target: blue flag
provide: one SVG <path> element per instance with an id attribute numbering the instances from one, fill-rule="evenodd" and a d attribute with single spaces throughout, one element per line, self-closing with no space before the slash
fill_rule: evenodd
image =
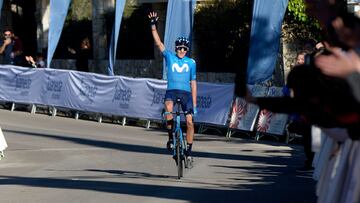
<path id="1" fill-rule="evenodd" d="M 48 38 L 48 42 L 47 63 L 47 67 L 50 67 L 51 61 L 57 46 L 58 42 L 60 38 L 63 27 L 67 14 L 71 0 L 51 0 L 50 3 L 50 21 Z"/>
<path id="2" fill-rule="evenodd" d="M 3 0 L 0 0 L 0 13 L 2 12 Z M 0 19 L 1 19 L 1 15 L 0 14 Z"/>
<path id="3" fill-rule="evenodd" d="M 123 13 L 126 1 L 127 0 L 117 0 L 116 3 L 115 18 L 115 22 L 113 27 L 112 32 L 111 40 L 109 50 L 109 58 L 108 75 L 114 75 L 114 67 L 116 60 L 116 53 L 119 35 Z"/>
<path id="4" fill-rule="evenodd" d="M 251 29 L 250 46 L 248 61 L 247 74 L 247 83 L 250 84 L 262 83 L 270 79 L 274 71 L 279 50 L 281 27 L 282 21 L 288 4 L 288 0 L 254 0 L 253 11 L 252 25 Z"/>

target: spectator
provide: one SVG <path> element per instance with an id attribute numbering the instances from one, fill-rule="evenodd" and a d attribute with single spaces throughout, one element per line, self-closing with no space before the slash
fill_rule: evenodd
<path id="1" fill-rule="evenodd" d="M 88 37 L 87 37 L 83 39 L 82 38 L 79 49 L 76 50 L 70 47 L 68 47 L 68 51 L 72 54 L 76 55 L 76 69 L 79 71 L 85 72 L 89 72 L 88 63 L 89 58 L 90 58 L 92 53 L 90 41 Z"/>
<path id="2" fill-rule="evenodd" d="M 299 172 L 304 172 L 313 170 L 312 163 L 314 156 L 314 154 L 311 149 L 311 124 L 308 123 L 304 117 L 299 114 L 295 113 L 291 114 L 290 113 L 289 120 L 290 120 L 288 126 L 287 124 L 287 129 L 289 133 L 295 133 L 302 136 L 302 141 L 304 149 L 306 160 L 304 161 L 304 165 L 300 168 L 296 170 Z M 296 62 L 296 66 L 299 66 L 305 64 L 305 60 L 309 53 L 305 50 L 301 50 L 297 55 Z M 286 85 L 285 88 L 285 95 L 289 96 L 294 94 L 290 94 L 290 90 Z"/>
<path id="3" fill-rule="evenodd" d="M 353 30 L 345 25 L 341 17 L 337 17 L 332 23 L 332 27 L 333 26 L 341 41 L 351 48 L 347 51 L 342 50 L 336 47 L 330 47 L 328 48 L 332 54 L 320 56 L 316 58 L 315 63 L 318 68 L 326 75 L 333 77 L 337 77 L 346 80 L 356 100 L 360 105 L 360 55 L 359 57 L 360 40 L 359 36 L 360 30 L 360 21 Z"/>
<path id="4" fill-rule="evenodd" d="M 33 68 L 37 68 L 36 62 L 35 61 L 32 56 L 25 56 L 25 58 L 26 64 L 25 62 L 24 66 Z"/>
<path id="5" fill-rule="evenodd" d="M 46 66 L 44 55 L 41 53 L 37 53 L 36 60 L 36 64 L 37 68 L 45 68 Z"/>
<path id="6" fill-rule="evenodd" d="M 21 41 L 18 37 L 14 35 L 12 29 L 8 28 L 6 28 L 3 33 L 3 37 L 0 41 L 0 54 L 4 55 L 3 56 L 3 59 L 2 64 L 6 64 L 21 65 L 22 59 L 21 60 L 22 52 L 22 45 Z"/>
<path id="7" fill-rule="evenodd" d="M 305 51 L 301 51 L 297 54 L 296 61 L 296 65 L 300 65 L 305 63 L 305 58 L 306 54 L 307 54 L 309 53 Z"/>

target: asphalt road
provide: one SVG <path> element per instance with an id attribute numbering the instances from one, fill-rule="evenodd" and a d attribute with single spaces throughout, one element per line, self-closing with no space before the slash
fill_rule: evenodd
<path id="1" fill-rule="evenodd" d="M 294 170 L 302 165 L 304 157 L 301 145 L 287 145 L 277 142 L 255 142 L 249 139 L 233 138 L 229 140 L 224 137 L 212 135 L 197 135 L 193 149 L 195 160 L 194 168 L 185 171 L 184 178 L 178 181 L 175 164 L 164 147 L 167 137 L 165 133 L 159 129 L 151 129 L 94 122 L 61 117 L 52 117 L 41 114 L 31 114 L 24 112 L 11 112 L 7 110 L 0 110 L 0 125 L 9 146 L 5 151 L 5 157 L 0 162 L 0 203 L 7 203 L 79 203 L 136 202 L 155 203 L 167 202 L 192 202 L 196 203 L 223 202 L 249 202 L 253 203 L 268 202 L 284 203 L 291 202 L 316 202 L 315 191 L 315 183 L 311 178 L 311 174 L 299 174 Z"/>

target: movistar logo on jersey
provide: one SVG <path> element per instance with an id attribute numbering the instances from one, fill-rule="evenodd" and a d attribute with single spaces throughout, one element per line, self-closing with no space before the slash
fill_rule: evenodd
<path id="1" fill-rule="evenodd" d="M 175 72 L 175 70 L 180 73 L 184 71 L 184 69 L 186 73 L 187 72 L 189 71 L 189 67 L 188 64 L 184 64 L 180 67 L 177 63 L 174 63 L 172 66 L 172 71 Z"/>

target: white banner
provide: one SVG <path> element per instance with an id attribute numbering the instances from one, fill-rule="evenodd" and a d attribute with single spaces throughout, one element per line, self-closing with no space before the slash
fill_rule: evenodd
<path id="1" fill-rule="evenodd" d="M 229 127 L 231 128 L 249 131 L 253 131 L 254 126 L 259 112 L 259 107 L 256 105 L 248 103 L 243 99 L 241 98 L 236 98 L 233 103 L 232 108 L 232 112 Z M 263 86 L 253 85 L 248 85 L 248 88 L 253 97 L 262 97 L 266 96 L 267 90 L 267 88 Z"/>
<path id="2" fill-rule="evenodd" d="M 288 117 L 287 114 L 280 114 L 271 112 L 265 109 L 260 111 L 259 107 L 256 105 L 247 103 L 244 99 L 240 98 L 236 98 L 232 104 L 232 108 L 231 117 L 229 125 L 230 128 L 243 130 L 250 131 L 256 131 L 270 133 L 274 134 L 283 135 L 287 120 Z M 248 85 L 248 88 L 253 97 L 263 97 L 267 96 L 271 97 L 278 96 L 283 96 L 282 88 L 276 87 L 269 87 L 254 85 Z"/>
<path id="3" fill-rule="evenodd" d="M 35 71 L 39 72 L 43 72 L 43 76 L 41 78 L 45 79 L 43 80 L 39 80 L 42 84 L 40 92 L 40 99 L 42 99 L 36 103 L 51 105 L 49 106 L 62 106 L 62 107 L 66 106 L 64 102 L 67 98 L 66 91 L 69 87 L 68 86 L 68 81 L 69 75 L 68 77 L 69 72 L 67 71 L 62 70 L 56 71 L 57 72 L 47 69 L 38 69 Z"/>
<path id="4" fill-rule="evenodd" d="M 195 122 L 216 124 L 225 125 L 227 120 L 229 116 L 230 107 L 234 96 L 234 84 L 220 84 L 204 83 L 198 82 L 198 88 L 197 105 L 198 115 L 195 119 Z"/>
<path id="5" fill-rule="evenodd" d="M 287 122 L 288 116 L 287 114 L 274 113 L 269 111 L 265 109 L 264 109 L 260 111 L 257 127 L 257 131 L 280 135 L 284 134 L 285 127 Z M 267 96 L 270 97 L 279 97 L 283 96 L 283 88 L 279 87 L 271 87 L 268 89 Z"/>
<path id="6" fill-rule="evenodd" d="M 164 107 L 163 103 L 167 84 L 166 80 L 160 80 L 141 78 L 132 78 L 120 76 L 107 76 L 98 74 L 54 69 L 34 69 L 7 65 L 7 66 L 0 65 L 0 100 L 5 101 L 47 105 L 58 107 L 63 107 L 76 110 L 122 116 L 154 120 L 162 120 L 161 112 Z M 229 108 L 233 98 L 234 84 L 221 84 L 204 83 L 198 82 L 198 115 L 195 119 L 195 122 L 221 125 L 225 125 L 229 114 Z"/>
<path id="7" fill-rule="evenodd" d="M 0 70 L 0 90 L 1 92 L 0 99 L 6 101 L 12 101 L 22 103 L 38 103 L 41 101 L 40 96 L 40 92 L 41 86 L 43 82 L 42 80 L 43 76 L 43 71 L 37 71 L 33 69 L 25 68 L 18 67 L 9 65 L 5 65 Z"/>

